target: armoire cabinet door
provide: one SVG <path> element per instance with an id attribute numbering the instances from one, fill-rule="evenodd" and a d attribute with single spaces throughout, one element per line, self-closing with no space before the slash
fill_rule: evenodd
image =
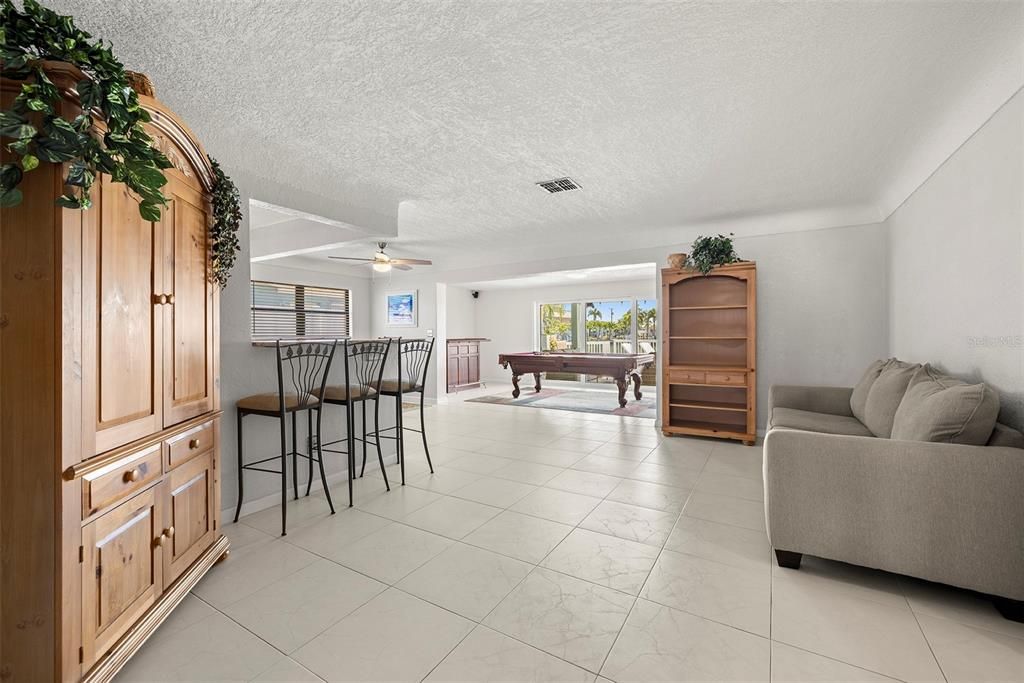
<path id="1" fill-rule="evenodd" d="M 83 215 L 83 388 L 94 395 L 83 398 L 86 413 L 84 417 L 85 441 L 83 459 L 159 431 L 163 426 L 163 406 L 160 371 L 163 357 L 162 312 L 156 298 L 156 289 L 163 279 L 163 236 L 160 224 L 145 221 L 139 214 L 137 201 L 124 184 L 112 182 L 108 175 L 94 186 L 94 207 Z"/>
<path id="2" fill-rule="evenodd" d="M 113 644 L 156 600 L 164 588 L 161 544 L 166 542 L 162 528 L 163 488 L 162 483 L 139 494 L 83 527 L 82 600 L 82 643 L 84 664 L 86 669 Z"/>
<path id="3" fill-rule="evenodd" d="M 169 426 L 214 409 L 213 329 L 215 285 L 210 282 L 208 270 L 208 230 L 210 212 L 202 194 L 179 178 L 175 172 L 168 172 L 168 183 L 163 192 L 170 202 L 162 217 L 164 240 L 163 293 L 167 295 L 168 304 L 162 306 L 164 331 L 163 396 L 163 426 Z"/>
<path id="4" fill-rule="evenodd" d="M 167 587 L 203 553 L 215 540 L 214 520 L 216 519 L 214 507 L 214 451 L 210 450 L 206 454 L 197 457 L 174 469 L 170 474 L 166 485 L 167 499 L 165 526 L 170 537 L 164 546 L 164 582 Z"/>

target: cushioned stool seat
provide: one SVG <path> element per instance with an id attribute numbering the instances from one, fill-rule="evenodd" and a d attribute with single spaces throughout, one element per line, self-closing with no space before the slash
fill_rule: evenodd
<path id="1" fill-rule="evenodd" d="M 248 396 L 238 400 L 235 405 L 244 411 L 266 413 L 278 413 L 280 409 L 280 401 L 279 394 L 275 392 L 269 392 L 260 394 Z M 301 406 L 295 393 L 286 393 L 285 398 L 285 411 L 290 412 L 302 408 L 314 407 L 319 403 L 316 398 L 309 396 Z"/>
<path id="2" fill-rule="evenodd" d="M 353 385 L 330 385 L 325 387 L 322 399 L 328 402 L 335 401 L 360 401 L 374 398 L 377 394 L 376 390 L 368 386 L 351 384 Z M 315 394 L 319 395 L 318 390 Z"/>

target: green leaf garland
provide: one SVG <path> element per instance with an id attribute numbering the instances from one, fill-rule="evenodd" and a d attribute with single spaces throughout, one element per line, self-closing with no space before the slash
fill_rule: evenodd
<path id="1" fill-rule="evenodd" d="M 226 286 L 232 268 L 236 260 L 236 255 L 240 248 L 237 234 L 242 216 L 237 188 L 233 182 L 223 171 L 218 162 L 211 157 L 208 157 L 214 173 L 214 181 L 212 191 L 212 200 L 214 219 L 210 237 L 212 254 L 211 277 L 222 289 Z"/>
<path id="2" fill-rule="evenodd" d="M 123 66 L 104 42 L 77 28 L 71 17 L 60 15 L 40 5 L 36 0 L 24 0 L 22 12 L 9 0 L 0 0 L 0 57 L 3 77 L 24 82 L 10 110 L 0 111 L 0 137 L 21 163 L 8 163 L 0 167 L 0 206 L 16 206 L 23 197 L 17 186 L 25 173 L 37 168 L 40 162 L 68 163 L 65 192 L 56 202 L 64 208 L 89 209 L 91 187 L 100 173 L 110 174 L 114 181 L 126 184 L 140 198 L 139 213 L 148 221 L 157 221 L 167 201 L 160 189 L 167 183 L 162 171 L 172 167 L 167 157 L 154 147 L 143 126 L 151 117 L 140 105 L 136 93 L 130 86 Z M 83 112 L 70 121 L 57 114 L 62 95 L 44 71 L 41 62 L 50 60 L 72 64 L 86 75 L 76 86 Z M 94 116 L 107 126 L 102 136 L 93 129 Z"/>

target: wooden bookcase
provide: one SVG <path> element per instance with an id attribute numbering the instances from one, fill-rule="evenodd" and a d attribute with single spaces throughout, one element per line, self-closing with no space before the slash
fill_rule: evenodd
<path id="1" fill-rule="evenodd" d="M 717 267 L 707 275 L 691 270 L 662 269 L 662 430 L 665 435 L 697 435 L 739 440 L 751 446 L 756 438 L 756 266 L 754 262 L 741 262 Z"/>

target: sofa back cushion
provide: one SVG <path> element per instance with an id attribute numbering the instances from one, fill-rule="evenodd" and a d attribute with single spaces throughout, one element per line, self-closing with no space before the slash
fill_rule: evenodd
<path id="1" fill-rule="evenodd" d="M 941 374 L 926 364 L 915 373 L 896 412 L 892 430 L 891 438 L 899 440 L 954 443 L 973 445 L 986 445 L 994 428 L 999 410 L 999 396 L 984 383 L 972 384 Z"/>
<path id="2" fill-rule="evenodd" d="M 879 359 L 873 362 L 867 369 L 859 381 L 854 387 L 850 399 L 850 405 L 852 414 L 862 423 L 866 423 L 866 409 L 867 397 L 871 387 L 877 379 L 885 365 L 892 359 L 884 360 Z"/>
<path id="3" fill-rule="evenodd" d="M 994 427 L 987 443 L 988 446 L 1010 447 L 1024 449 L 1024 433 L 997 421 Z"/>
<path id="4" fill-rule="evenodd" d="M 865 407 L 863 422 L 877 438 L 891 438 L 895 415 L 913 375 L 921 366 L 917 364 L 908 363 L 891 358 L 884 366 L 869 390 Z"/>

